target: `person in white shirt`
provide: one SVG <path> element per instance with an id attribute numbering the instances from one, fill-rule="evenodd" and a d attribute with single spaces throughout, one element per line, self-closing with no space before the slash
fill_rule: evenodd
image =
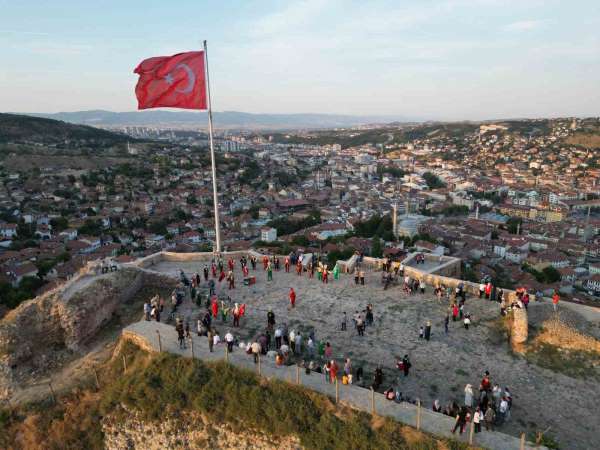
<path id="1" fill-rule="evenodd" d="M 215 332 L 214 336 L 213 337 L 213 344 L 214 346 L 218 345 L 221 341 L 220 337 L 218 333 L 219 332 Z"/>
<path id="2" fill-rule="evenodd" d="M 492 394 L 496 407 L 498 407 L 500 403 L 500 400 L 502 395 L 502 391 L 498 384 L 495 384 L 492 390 Z"/>
<path id="3" fill-rule="evenodd" d="M 302 354 L 302 337 L 300 332 L 297 332 L 295 338 L 295 354 L 300 355 Z"/>
<path id="4" fill-rule="evenodd" d="M 481 407 L 477 407 L 474 413 L 473 417 L 474 429 L 475 433 L 479 433 L 481 430 L 481 423 L 484 419 L 484 415 L 480 408 Z"/>
<path id="5" fill-rule="evenodd" d="M 275 339 L 276 348 L 278 349 L 281 347 L 282 341 L 282 337 L 283 333 L 282 329 L 278 327 L 275 331 L 274 335 Z"/>
<path id="6" fill-rule="evenodd" d="M 504 396 L 503 396 L 500 402 L 500 405 L 498 411 L 498 419 L 499 425 L 502 425 L 506 418 L 506 417 L 508 410 L 508 402 Z"/>
<path id="7" fill-rule="evenodd" d="M 259 360 L 259 355 L 261 351 L 261 345 L 257 342 L 256 341 L 252 343 L 251 348 L 254 359 L 255 364 L 257 364 Z"/>
<path id="8" fill-rule="evenodd" d="M 470 323 L 471 325 L 471 320 L 469 315 L 466 315 L 463 321 L 464 325 L 464 327 L 467 331 L 469 328 Z"/>
<path id="9" fill-rule="evenodd" d="M 231 333 L 232 332 L 227 332 L 227 334 L 225 336 L 225 341 L 227 345 L 228 351 L 231 353 L 233 351 L 234 337 Z"/>
<path id="10" fill-rule="evenodd" d="M 296 337 L 294 330 L 291 330 L 289 333 L 289 341 L 292 352 L 295 353 L 295 335 Z"/>
<path id="11" fill-rule="evenodd" d="M 310 336 L 307 343 L 307 347 L 309 355 L 311 359 L 314 357 L 314 342 Z"/>

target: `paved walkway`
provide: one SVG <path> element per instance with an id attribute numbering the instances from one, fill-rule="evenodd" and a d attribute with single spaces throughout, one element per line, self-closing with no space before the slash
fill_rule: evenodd
<path id="1" fill-rule="evenodd" d="M 159 351 L 159 334 L 161 350 L 187 357 L 192 357 L 192 346 L 188 341 L 186 350 L 180 349 L 174 327 L 161 323 L 141 321 L 123 329 L 123 336 L 150 351 Z M 307 376 L 303 370 L 297 371 L 296 366 L 277 367 L 273 361 L 264 357 L 260 365 L 261 375 L 294 383 L 298 375 L 302 385 L 318 392 L 335 398 L 335 385 L 324 382 L 323 375 L 316 373 Z M 416 427 L 417 413 L 418 407 L 408 403 L 397 403 L 386 400 L 382 394 L 373 393 L 375 410 L 377 414 L 390 417 L 405 424 Z M 453 419 L 425 408 L 421 408 L 421 430 L 438 436 L 453 437 L 464 441 L 468 441 L 468 431 L 461 436 L 453 435 L 450 431 L 454 424 Z M 520 440 L 512 436 L 496 432 L 482 432 L 474 435 L 474 445 L 501 450 L 515 450 L 520 448 Z M 370 412 L 372 399 L 371 391 L 354 385 L 343 385 L 339 383 L 339 400 L 355 408 Z M 224 344 L 218 345 L 213 353 L 209 353 L 206 337 L 200 337 L 194 334 L 192 338 L 195 358 L 210 361 L 221 360 L 226 357 Z M 237 366 L 258 372 L 258 366 L 253 363 L 253 358 L 238 348 L 228 357 L 229 362 Z M 525 449 L 543 448 L 527 443 Z"/>

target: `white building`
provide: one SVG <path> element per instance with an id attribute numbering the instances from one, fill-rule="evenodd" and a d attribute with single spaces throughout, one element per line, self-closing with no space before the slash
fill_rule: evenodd
<path id="1" fill-rule="evenodd" d="M 277 240 L 277 230 L 274 228 L 265 228 L 261 229 L 261 240 L 265 242 L 272 242 Z"/>

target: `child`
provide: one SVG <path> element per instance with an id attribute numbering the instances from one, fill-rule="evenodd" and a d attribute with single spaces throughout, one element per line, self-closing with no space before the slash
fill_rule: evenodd
<path id="1" fill-rule="evenodd" d="M 470 315 L 466 315 L 463 322 L 464 322 L 464 327 L 467 331 L 469 328 L 469 326 L 471 322 L 470 317 Z"/>
<path id="2" fill-rule="evenodd" d="M 419 331 L 419 338 L 422 339 L 424 338 L 424 327 L 422 326 L 420 326 Z"/>

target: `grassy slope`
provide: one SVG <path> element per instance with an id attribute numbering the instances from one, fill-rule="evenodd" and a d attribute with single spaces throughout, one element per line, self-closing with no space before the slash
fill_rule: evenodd
<path id="1" fill-rule="evenodd" d="M 70 124 L 65 122 L 54 120 L 14 114 L 8 114 L 0 113 L 0 142 L 15 142 L 32 141 L 45 144 L 60 143 L 66 140 L 77 141 L 83 140 L 88 141 L 93 141 L 107 145 L 126 142 L 128 138 L 127 136 L 96 128 L 88 126 Z"/>
<path id="2" fill-rule="evenodd" d="M 463 449 L 467 445 L 444 439 L 437 439 L 388 419 L 374 418 L 369 414 L 335 406 L 329 398 L 297 386 L 278 381 L 266 381 L 247 371 L 222 363 L 209 364 L 168 354 L 150 355 L 127 343 L 119 352 L 128 356 L 128 372 L 122 375 L 121 356 L 117 356 L 99 374 L 104 385 L 98 393 L 85 390 L 60 400 L 56 406 L 41 405 L 27 411 L 15 411 L 0 413 L 0 448 L 103 448 L 103 435 L 100 426 L 101 417 L 110 414 L 116 417 L 129 414 L 125 410 L 136 410 L 148 421 L 163 419 L 179 411 L 198 411 L 213 420 L 265 431 L 275 436 L 296 435 L 306 449 Z M 21 436 L 19 445 L 15 445 L 16 434 Z"/>

